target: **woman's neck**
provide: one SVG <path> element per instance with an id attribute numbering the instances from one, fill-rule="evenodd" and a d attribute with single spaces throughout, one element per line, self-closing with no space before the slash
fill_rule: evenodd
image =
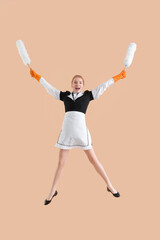
<path id="1" fill-rule="evenodd" d="M 74 92 L 74 91 L 72 92 L 77 94 L 81 92 L 83 91 L 78 92 Z"/>

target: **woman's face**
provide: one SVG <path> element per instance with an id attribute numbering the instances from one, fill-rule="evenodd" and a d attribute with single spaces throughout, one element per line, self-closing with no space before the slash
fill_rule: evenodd
<path id="1" fill-rule="evenodd" d="M 74 92 L 78 93 L 78 92 L 82 91 L 83 85 L 83 80 L 79 77 L 75 77 L 72 83 L 72 87 Z"/>

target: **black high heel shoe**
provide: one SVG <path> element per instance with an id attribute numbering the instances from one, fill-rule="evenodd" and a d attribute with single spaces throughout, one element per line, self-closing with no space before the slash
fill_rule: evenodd
<path id="1" fill-rule="evenodd" d="M 57 189 L 50 200 L 45 199 L 44 204 L 45 205 L 49 204 L 52 200 L 52 198 L 58 194 Z"/>
<path id="2" fill-rule="evenodd" d="M 115 193 L 112 193 L 108 187 L 107 186 L 107 191 L 111 192 L 114 197 L 120 197 L 120 193 L 119 192 Z"/>

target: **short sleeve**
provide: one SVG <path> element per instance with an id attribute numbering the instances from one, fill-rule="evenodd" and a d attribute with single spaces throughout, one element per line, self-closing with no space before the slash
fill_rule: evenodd
<path id="1" fill-rule="evenodd" d="M 66 92 L 60 91 L 60 100 L 63 101 L 64 101 L 64 99 L 71 93 L 68 91 L 64 91 Z"/>
<path id="2" fill-rule="evenodd" d="M 92 92 L 92 91 L 87 90 L 85 91 L 86 93 L 89 97 L 90 101 L 94 100 L 94 98 Z"/>

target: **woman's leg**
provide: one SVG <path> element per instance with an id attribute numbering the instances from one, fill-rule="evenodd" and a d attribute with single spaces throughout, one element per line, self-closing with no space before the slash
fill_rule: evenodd
<path id="1" fill-rule="evenodd" d="M 84 151 L 86 154 L 90 162 L 92 163 L 96 170 L 101 176 L 107 184 L 108 187 L 112 193 L 117 193 L 116 189 L 114 188 L 113 187 L 104 169 L 102 165 L 97 158 L 95 153 L 93 149 L 93 148 L 88 150 L 84 150 Z"/>
<path id="2" fill-rule="evenodd" d="M 63 171 L 64 167 L 69 151 L 68 149 L 60 149 L 59 154 L 59 161 L 56 172 L 55 173 L 54 178 L 51 189 L 50 193 L 47 199 L 48 200 L 50 200 L 56 189 L 56 187 L 60 178 L 60 177 L 62 173 L 62 169 Z"/>

